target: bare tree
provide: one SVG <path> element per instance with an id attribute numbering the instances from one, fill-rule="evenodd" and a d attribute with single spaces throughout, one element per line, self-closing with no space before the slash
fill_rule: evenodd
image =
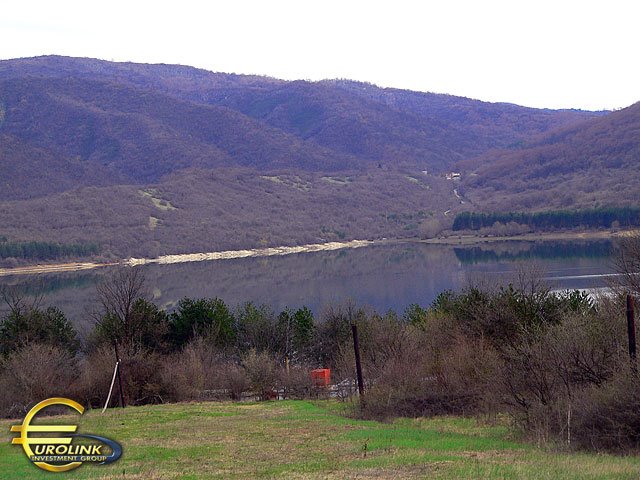
<path id="1" fill-rule="evenodd" d="M 96 321 L 99 325 L 109 321 L 116 327 L 114 332 L 115 336 L 114 340 L 120 342 L 124 339 L 131 338 L 132 317 L 134 306 L 137 300 L 144 299 L 147 295 L 144 275 L 141 269 L 133 267 L 122 267 L 117 269 L 96 287 L 101 310 L 96 314 Z"/>
<path id="2" fill-rule="evenodd" d="M 27 300 L 27 295 L 20 290 L 17 286 L 12 286 L 6 285 L 4 286 L 0 286 L 0 298 L 4 304 L 8 307 L 9 313 L 11 315 L 19 316 L 33 310 L 38 309 L 42 301 L 43 297 L 39 292 L 31 298 Z"/>
<path id="3" fill-rule="evenodd" d="M 147 295 L 144 275 L 141 269 L 133 267 L 121 267 L 117 269 L 96 287 L 101 310 L 95 315 L 96 323 L 112 342 L 118 367 L 117 376 L 119 384 L 120 402 L 122 407 L 126 406 L 125 383 L 123 369 L 123 362 L 118 346 L 123 344 L 127 347 L 133 347 L 131 340 L 136 329 L 134 310 L 136 304 L 140 299 L 144 300 Z"/>
<path id="4" fill-rule="evenodd" d="M 630 235 L 622 237 L 617 241 L 613 262 L 615 270 L 619 275 L 611 285 L 614 290 L 625 290 L 630 291 L 636 294 L 640 294 L 640 234 L 635 233 Z"/>

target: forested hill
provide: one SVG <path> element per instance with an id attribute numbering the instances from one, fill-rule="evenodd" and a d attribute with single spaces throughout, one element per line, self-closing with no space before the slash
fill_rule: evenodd
<path id="1" fill-rule="evenodd" d="M 461 211 L 502 211 L 531 210 L 555 201 L 565 208 L 584 207 L 613 198 L 619 173 L 631 165 L 637 148 L 636 108 L 616 113 L 534 109 L 503 103 L 490 103 L 454 96 L 393 89 L 345 80 L 285 81 L 266 77 L 209 72 L 186 66 L 116 63 L 90 59 L 51 56 L 0 61 L 0 233 L 12 246 L 43 242 L 59 245 L 97 245 L 100 254 L 107 258 L 362 239 L 432 236 L 452 226 L 454 216 Z M 574 176 L 592 187 L 592 196 L 574 195 L 555 180 Z M 588 146 L 578 151 L 585 158 L 598 153 L 598 162 L 581 163 L 570 151 L 574 145 Z M 566 159 L 574 158 L 560 174 L 546 172 L 545 165 L 559 165 Z M 532 148 L 551 153 L 542 161 L 526 156 Z M 461 168 L 463 178 L 449 181 L 445 174 Z M 602 131 L 611 140 L 602 144 Z"/>
<path id="2" fill-rule="evenodd" d="M 470 199 L 487 210 L 497 211 L 527 209 L 637 205 L 640 201 L 640 191 L 637 187 L 640 181 L 639 165 L 640 159 L 640 102 L 629 107 L 580 124 L 555 130 L 530 142 L 525 148 L 490 152 L 472 160 L 460 163 L 459 167 L 464 172 L 463 189 Z"/>
<path id="3" fill-rule="evenodd" d="M 85 79 L 24 77 L 20 78 L 0 79 L 4 120 L 0 128 L 0 135 L 4 135 L 2 171 L 1 177 L 11 185 L 23 185 L 22 192 L 8 190 L 0 194 L 0 198 L 9 199 L 13 194 L 33 196 L 64 190 L 72 177 L 76 186 L 95 184 L 145 183 L 157 181 L 164 175 L 188 168 L 215 168 L 229 166 L 249 166 L 260 170 L 282 168 L 314 171 L 356 168 L 364 163 L 360 159 L 324 148 L 224 107 L 197 104 L 159 94 L 154 91 L 144 91 L 125 85 Z M 36 149 L 42 153 L 38 156 L 23 154 L 25 149 Z M 30 187 L 38 179 L 45 191 Z M 91 176 L 96 171 L 101 173 L 99 180 Z M 50 162 L 40 161 L 41 157 L 52 157 Z"/>
<path id="4" fill-rule="evenodd" d="M 445 171 L 456 161 L 481 154 L 493 148 L 505 148 L 520 144 L 533 136 L 562 126 L 573 125 L 598 114 L 592 112 L 540 110 L 505 104 L 493 104 L 458 97 L 379 88 L 369 84 L 345 81 L 289 82 L 263 77 L 215 73 L 184 66 L 121 63 L 53 56 L 0 61 L 0 95 L 4 118 L 0 132 L 13 135 L 30 147 L 38 147 L 65 159 L 87 159 L 110 169 L 119 181 L 123 177 L 135 181 L 155 180 L 160 175 L 188 167 L 247 166 L 262 169 L 285 167 L 289 169 L 336 171 L 381 164 L 388 167 L 409 166 L 422 170 Z M 11 163 L 11 155 L 7 151 L 5 159 Z M 125 157 L 130 168 L 122 168 Z"/>

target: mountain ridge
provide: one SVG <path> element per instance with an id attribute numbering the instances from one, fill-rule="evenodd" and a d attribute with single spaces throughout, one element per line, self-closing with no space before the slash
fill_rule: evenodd
<path id="1" fill-rule="evenodd" d="M 448 95 L 406 91 L 347 81 L 287 81 L 264 77 L 209 72 L 191 67 L 156 64 L 114 63 L 96 60 L 54 56 L 30 58 L 19 61 L 0 61 L 0 78 L 40 75 L 45 78 L 59 78 L 72 77 L 78 80 L 94 80 L 134 86 L 200 104 L 228 107 L 265 124 L 345 155 L 357 155 L 373 163 L 386 162 L 411 164 L 443 171 L 454 161 L 481 154 L 492 148 L 504 148 L 519 143 L 533 135 L 564 125 L 575 123 L 600 114 L 595 112 L 542 110 L 505 104 L 497 104 Z"/>

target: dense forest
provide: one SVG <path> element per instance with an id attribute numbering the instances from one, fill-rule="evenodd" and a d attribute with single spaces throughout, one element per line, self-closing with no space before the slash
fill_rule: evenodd
<path id="1" fill-rule="evenodd" d="M 506 224 L 511 223 L 528 226 L 536 230 L 546 230 L 576 228 L 610 228 L 614 226 L 623 227 L 632 227 L 640 225 L 640 208 L 626 207 L 611 207 L 609 208 L 599 208 L 576 210 L 560 210 L 533 212 L 496 212 L 492 213 L 462 212 L 456 215 L 452 228 L 454 231 L 465 230 L 478 230 L 482 228 L 492 227 L 496 223 Z"/>
<path id="2" fill-rule="evenodd" d="M 38 242 L 34 241 L 28 242 L 21 242 L 7 241 L 5 237 L 0 237 L 0 259 L 13 258 L 17 259 L 38 260 L 48 260 L 65 258 L 70 257 L 86 257 L 99 254 L 99 246 L 95 244 L 62 244 L 51 242 Z"/>

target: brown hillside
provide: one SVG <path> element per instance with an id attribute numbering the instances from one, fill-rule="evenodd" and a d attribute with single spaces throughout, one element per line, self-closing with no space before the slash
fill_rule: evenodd
<path id="1" fill-rule="evenodd" d="M 588 207 L 607 205 L 626 205 L 637 204 L 640 200 L 637 187 L 640 177 L 638 170 L 640 159 L 640 102 L 630 107 L 570 128 L 561 129 L 548 134 L 535 141 L 527 148 L 517 151 L 491 152 L 460 166 L 468 171 L 464 183 L 464 191 L 468 197 L 485 209 L 501 210 Z"/>

